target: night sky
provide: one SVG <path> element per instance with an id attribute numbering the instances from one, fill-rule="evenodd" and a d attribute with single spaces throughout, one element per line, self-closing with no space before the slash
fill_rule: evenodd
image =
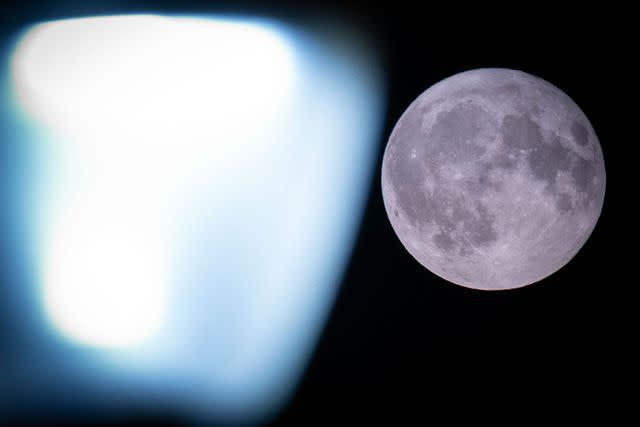
<path id="1" fill-rule="evenodd" d="M 631 238 L 619 215 L 630 203 L 620 199 L 630 192 L 621 159 L 636 139 L 623 131 L 623 96 L 627 96 L 624 60 L 636 53 L 626 47 L 624 10 L 609 13 L 598 9 L 572 13 L 532 3 L 520 10 L 469 10 L 458 4 L 445 8 L 424 5 L 419 8 L 400 1 L 369 2 L 225 2 L 206 1 L 112 2 L 70 2 L 1 5 L 2 38 L 26 23 L 56 17 L 136 11 L 242 12 L 294 19 L 303 24 L 311 16 L 336 16 L 354 24 L 375 44 L 386 68 L 388 97 L 385 122 L 378 144 L 377 162 L 359 235 L 334 307 L 307 370 L 291 403 L 272 421 L 272 425 L 306 425 L 312 422 L 338 423 L 345 419 L 361 422 L 411 420 L 427 424 L 442 416 L 487 421 L 502 418 L 518 426 L 521 420 L 538 419 L 542 421 L 607 419 L 611 420 L 630 408 L 634 384 L 631 378 L 629 346 L 634 342 L 628 294 L 636 279 L 625 271 L 620 239 Z M 607 186 L 603 211 L 593 234 L 574 259 L 554 275 L 526 288 L 497 292 L 477 291 L 453 285 L 426 270 L 405 251 L 386 218 L 380 186 L 380 168 L 384 147 L 394 124 L 412 101 L 428 87 L 455 73 L 481 67 L 516 68 L 547 80 L 568 94 L 585 112 L 600 139 L 606 164 Z M 108 425 L 182 425 L 180 420 L 168 414 L 140 414 L 117 420 Z"/>

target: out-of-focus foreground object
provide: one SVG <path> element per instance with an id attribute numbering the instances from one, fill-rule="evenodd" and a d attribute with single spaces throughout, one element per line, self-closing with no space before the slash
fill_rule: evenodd
<path id="1" fill-rule="evenodd" d="M 325 33 L 258 19 L 141 15 L 125 15 L 49 21 L 26 29 L 7 51 L 2 104 L 1 197 L 5 213 L 0 226 L 15 238 L 5 240 L 0 255 L 3 292 L 0 308 L 14 307 L 2 320 L 0 408 L 13 418 L 32 411 L 61 414 L 80 410 L 99 415 L 132 410 L 169 411 L 198 418 L 256 422 L 274 412 L 291 396 L 329 311 L 357 231 L 371 177 L 381 123 L 384 88 L 377 62 L 366 44 L 345 32 L 330 42 Z"/>

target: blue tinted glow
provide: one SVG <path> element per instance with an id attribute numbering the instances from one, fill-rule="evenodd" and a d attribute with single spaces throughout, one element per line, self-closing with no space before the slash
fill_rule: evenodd
<path id="1" fill-rule="evenodd" d="M 261 21 L 139 15 L 54 21 L 32 27 L 17 43 L 9 63 L 14 106 L 38 132 L 28 141 L 36 165 L 26 198 L 31 214 L 27 227 L 32 235 L 32 263 L 42 311 L 54 338 L 47 345 L 68 362 L 36 370 L 23 361 L 35 379 L 52 384 L 67 382 L 55 399 L 97 401 L 127 395 L 127 405 L 168 405 L 192 413 L 255 419 L 276 409 L 290 395 L 311 352 L 332 303 L 356 233 L 374 162 L 383 98 L 380 77 L 366 50 L 346 36 L 336 45 L 283 26 Z"/>

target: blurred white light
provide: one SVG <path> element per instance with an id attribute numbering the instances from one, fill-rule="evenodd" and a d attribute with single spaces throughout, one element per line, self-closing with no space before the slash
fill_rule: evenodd
<path id="1" fill-rule="evenodd" d="M 125 225 L 134 221 L 117 219 L 113 206 L 69 206 L 66 217 L 53 224 L 53 234 L 47 247 L 44 271 L 46 305 L 54 324 L 62 331 L 78 341 L 97 346 L 126 346 L 135 344 L 148 338 L 160 327 L 167 302 L 167 276 L 165 270 L 167 259 L 161 252 L 162 246 L 154 242 L 154 235 L 143 231 L 138 227 L 127 229 Z"/>
<path id="2" fill-rule="evenodd" d="M 17 99 L 22 108 L 54 134 L 53 150 L 58 162 L 46 185 L 56 191 L 44 209 L 43 276 L 46 308 L 55 326 L 76 341 L 99 346 L 129 346 L 145 340 L 159 327 L 165 310 L 171 258 L 165 255 L 169 244 L 167 206 L 174 202 L 174 189 L 182 187 L 199 164 L 218 169 L 246 150 L 264 150 L 256 144 L 265 140 L 251 137 L 253 132 L 263 132 L 278 117 L 294 86 L 295 66 L 290 45 L 274 30 L 248 23 L 151 16 L 122 16 L 61 21 L 37 25 L 21 40 L 12 63 Z M 150 221 L 165 222 L 152 229 Z"/>
<path id="3" fill-rule="evenodd" d="M 18 89 L 19 102 L 43 123 L 65 133 L 96 135 L 106 131 L 113 136 L 122 134 L 153 139 L 162 136 L 161 130 L 183 133 L 192 126 L 199 136 L 204 129 L 217 135 L 244 129 L 249 123 L 269 121 L 276 117 L 293 85 L 295 69 L 291 48 L 281 34 L 263 25 L 249 22 L 135 15 L 54 21 L 36 26 L 23 37 L 12 61 L 13 73 Z M 109 144 L 128 145 L 130 140 L 112 139 Z"/>
<path id="4" fill-rule="evenodd" d="M 375 160 L 384 94 L 376 63 L 361 43 L 332 27 L 329 34 L 312 35 L 266 21 L 135 15 L 55 21 L 34 26 L 17 42 L 10 64 L 13 99 L 35 132 L 27 144 L 33 155 L 33 187 L 25 189 L 33 216 L 29 225 L 45 316 L 66 352 L 63 360 L 96 363 L 88 376 L 72 362 L 57 364 L 52 384 L 66 377 L 119 401 L 164 405 L 168 402 L 194 413 L 223 415 L 250 422 L 276 409 L 290 395 L 311 354 L 332 303 L 355 238 Z M 90 397 L 66 388 L 70 402 Z M 49 372 L 37 374 L 45 381 Z"/>

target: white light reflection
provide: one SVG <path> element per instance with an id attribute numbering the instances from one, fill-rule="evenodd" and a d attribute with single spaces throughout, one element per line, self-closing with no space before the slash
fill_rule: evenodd
<path id="1" fill-rule="evenodd" d="M 18 107 L 41 132 L 36 148 L 41 159 L 31 209 L 36 212 L 37 250 L 45 314 L 61 337 L 98 352 L 111 391 L 115 380 L 126 391 L 152 401 L 156 397 L 194 410 L 251 419 L 275 409 L 290 394 L 312 350 L 332 302 L 355 237 L 373 165 L 384 97 L 376 67 L 352 39 L 345 37 L 332 46 L 282 26 L 259 21 L 135 15 L 54 21 L 32 27 L 17 44 L 11 64 L 13 88 Z"/>
<path id="2" fill-rule="evenodd" d="M 254 136 L 273 123 L 291 96 L 295 70 L 291 48 L 280 34 L 253 24 L 198 19 L 149 16 L 76 19 L 42 24 L 31 30 L 19 45 L 13 63 L 17 98 L 23 109 L 54 133 L 54 172 L 45 177 L 49 198 L 43 208 L 43 282 L 46 308 L 56 328 L 77 341 L 98 346 L 130 346 L 145 340 L 161 326 L 171 282 L 171 256 L 172 208 L 181 189 L 188 185 L 194 170 L 224 167 L 248 150 L 262 150 L 257 144 L 267 142 Z"/>

